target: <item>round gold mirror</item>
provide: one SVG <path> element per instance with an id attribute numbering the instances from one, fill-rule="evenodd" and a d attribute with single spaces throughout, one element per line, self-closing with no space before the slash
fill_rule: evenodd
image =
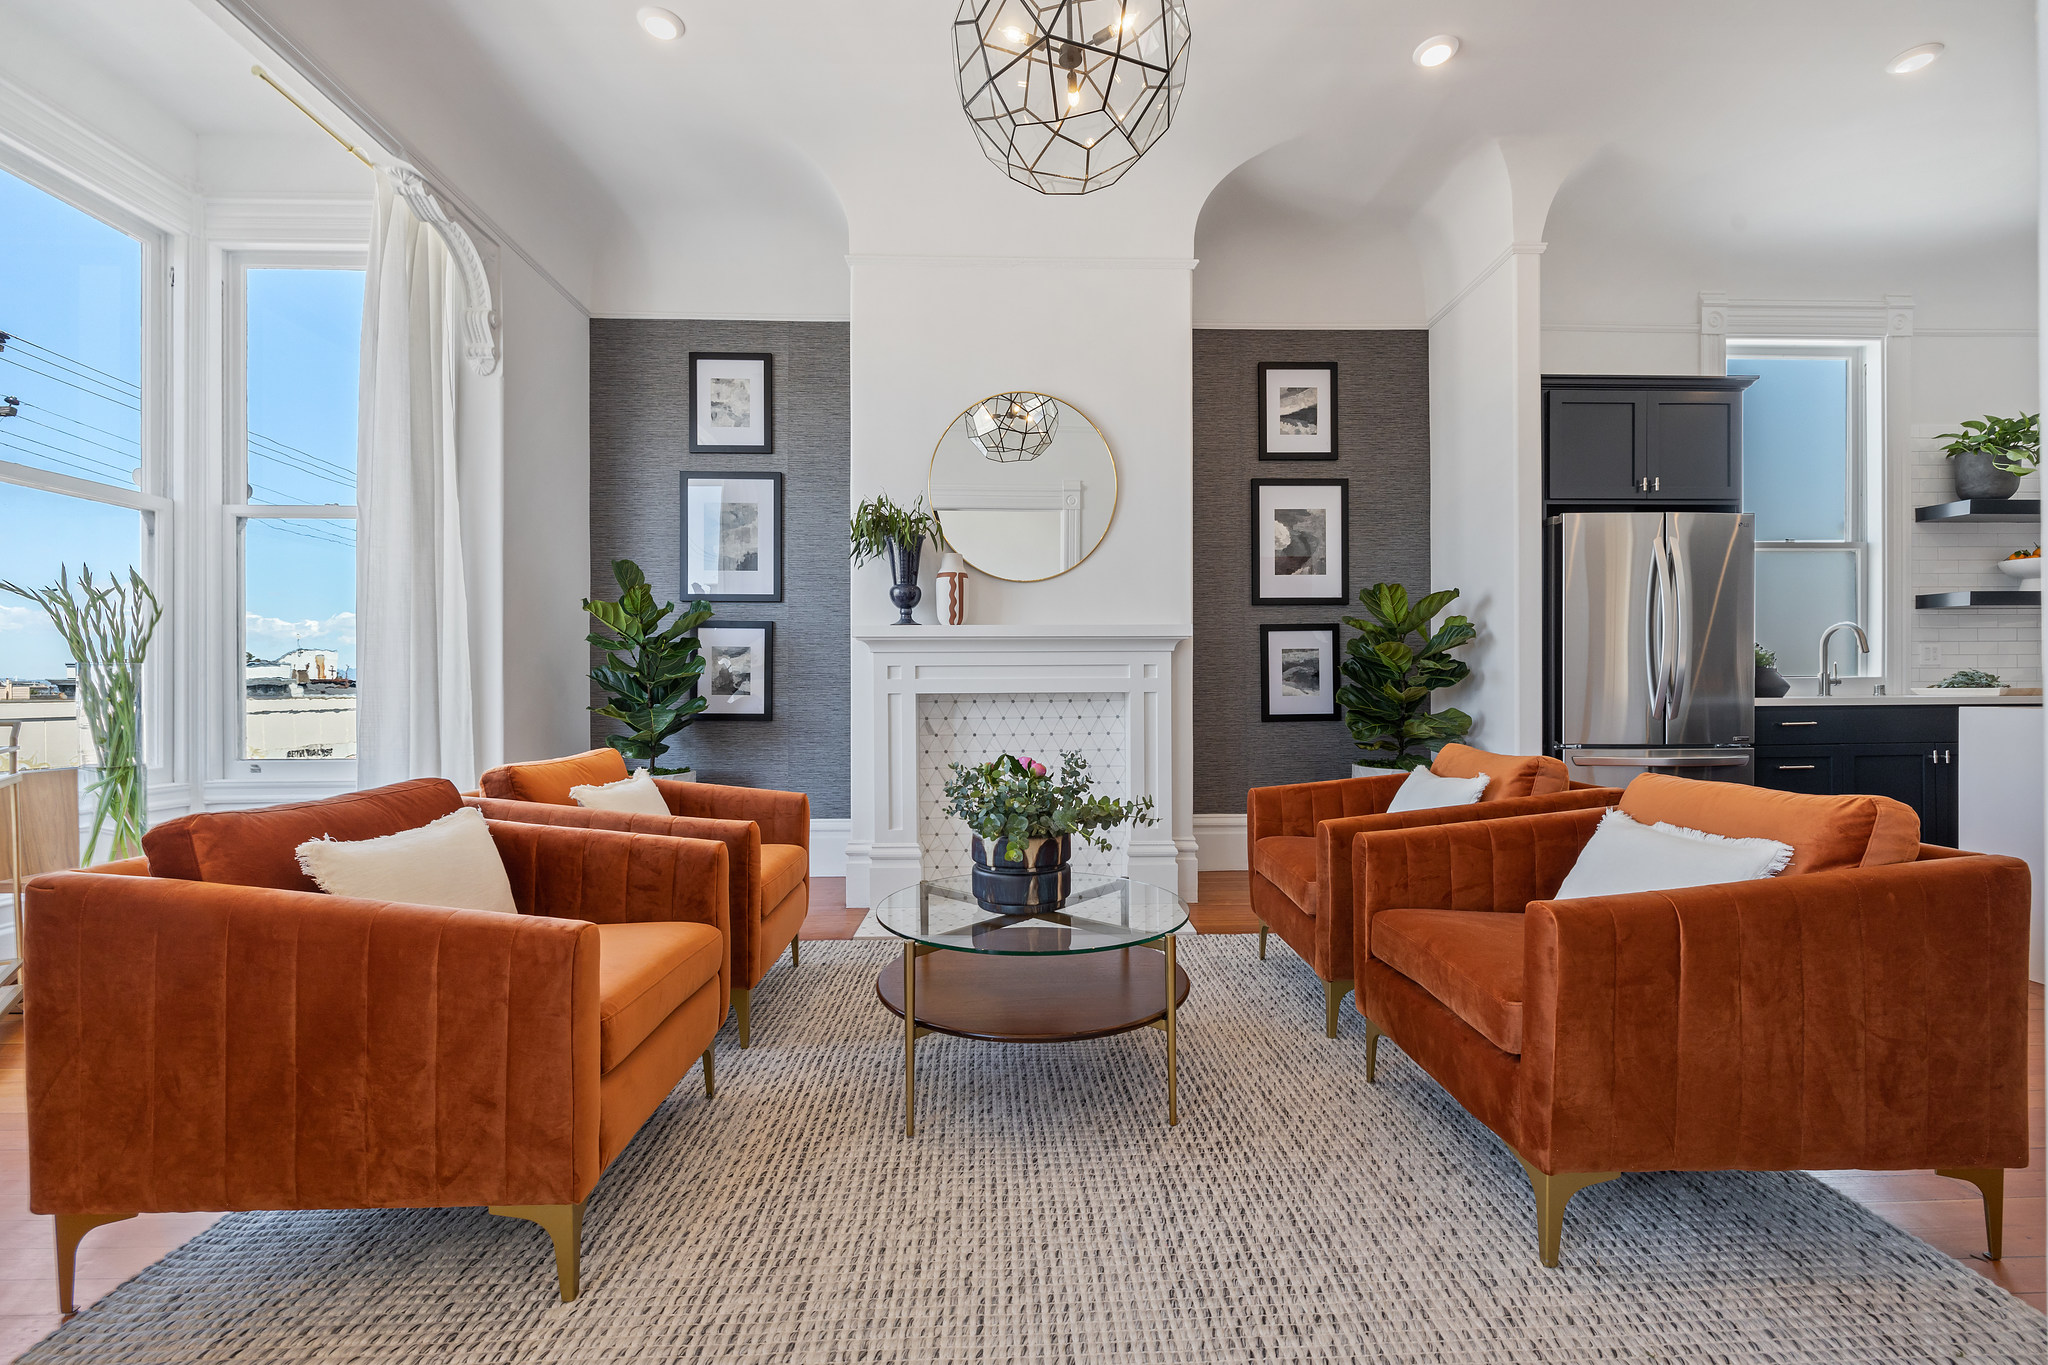
<path id="1" fill-rule="evenodd" d="M 934 448 L 927 493 L 948 544 L 979 572 L 1010 581 L 1037 581 L 1055 577 L 1079 565 L 1096 549 L 1112 521 L 1119 492 L 1115 459 L 1098 428 L 1073 405 L 1044 394 L 1016 391 L 994 395 L 968 407 L 950 424 Z"/>

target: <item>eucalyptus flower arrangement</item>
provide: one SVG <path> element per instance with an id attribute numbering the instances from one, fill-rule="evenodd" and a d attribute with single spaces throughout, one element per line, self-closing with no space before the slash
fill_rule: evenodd
<path id="1" fill-rule="evenodd" d="M 163 609 L 146 582 L 131 568 L 126 584 L 113 575 L 96 583 L 90 567 L 83 565 L 75 587 L 61 564 L 58 583 L 38 590 L 0 581 L 0 589 L 41 606 L 78 665 L 78 705 L 98 755 L 97 775 L 88 787 L 96 802 L 85 858 L 87 866 L 99 861 L 101 836 L 109 834 L 109 859 L 140 855 L 147 821 L 147 782 L 140 742 L 142 666 Z"/>
<path id="2" fill-rule="evenodd" d="M 1105 831 L 1130 822 L 1153 825 L 1153 799 L 1123 800 L 1092 794 L 1087 760 L 1075 752 L 1065 752 L 1056 778 L 1044 764 L 1027 756 L 1004 755 L 991 762 L 972 766 L 950 764 L 953 777 L 943 786 L 948 810 L 989 843 L 1002 839 L 1004 861 L 1022 861 L 1028 839 L 1076 834 L 1105 852 L 1111 847 Z"/>

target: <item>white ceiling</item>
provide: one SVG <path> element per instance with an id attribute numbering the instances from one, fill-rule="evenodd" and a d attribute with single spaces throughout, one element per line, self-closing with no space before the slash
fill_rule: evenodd
<path id="1" fill-rule="evenodd" d="M 638 30 L 629 0 L 249 0 L 515 230 L 527 220 L 550 252 L 577 236 L 594 266 L 560 271 L 601 308 L 628 305 L 675 241 L 699 256 L 773 240 L 780 250 L 1119 255 L 1190 255 L 1210 196 L 1235 242 L 1265 214 L 1342 233 L 1406 220 L 1462 152 L 1489 136 L 1562 140 L 1583 156 L 1558 197 L 1549 230 L 1711 244 L 1738 238 L 1749 249 L 1913 249 L 2031 231 L 2035 216 L 2034 19 L 2028 0 L 1687 0 L 1562 0 L 1520 5 L 1498 0 L 1189 0 L 1194 36 L 1186 97 L 1173 131 L 1119 184 L 1079 201 L 1042 199 L 984 162 L 951 88 L 950 0 L 668 1 L 690 26 L 681 42 L 660 44 Z M 280 111 L 233 42 L 207 41 L 206 0 L 0 0 L 0 18 L 28 17 L 82 46 L 196 131 L 272 131 Z M 1949 44 L 1943 60 L 1908 78 L 1882 72 L 1893 53 L 1931 39 Z M 1407 59 L 1420 37 L 1455 32 L 1464 48 L 1447 66 L 1425 72 Z"/>

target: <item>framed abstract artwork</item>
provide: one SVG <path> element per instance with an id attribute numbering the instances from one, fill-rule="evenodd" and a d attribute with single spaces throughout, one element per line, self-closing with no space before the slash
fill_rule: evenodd
<path id="1" fill-rule="evenodd" d="M 699 681 L 699 694 L 708 702 L 705 710 L 696 716 L 698 722 L 719 720 L 768 721 L 773 719 L 773 664 L 774 622 L 715 621 L 701 626 L 696 632 L 705 666 Z"/>
<path id="2" fill-rule="evenodd" d="M 1258 369 L 1259 439 L 1258 457 L 1263 460 L 1337 460 L 1337 365 L 1326 362 L 1303 364 L 1260 363 Z"/>
<path id="3" fill-rule="evenodd" d="M 1337 625 L 1261 625 L 1261 721 L 1308 721 L 1337 719 L 1336 693 L 1340 684 Z"/>
<path id="4" fill-rule="evenodd" d="M 690 352 L 691 454 L 766 454 L 774 452 L 773 427 L 772 353 Z"/>
<path id="5" fill-rule="evenodd" d="M 1252 604 L 1257 605 L 1344 605 L 1349 601 L 1347 537 L 1349 479 L 1255 479 L 1251 481 Z"/>
<path id="6" fill-rule="evenodd" d="M 685 595 L 715 602 L 779 602 L 783 600 L 782 500 L 783 474 L 769 472 L 696 473 L 683 473 L 682 579 Z"/>

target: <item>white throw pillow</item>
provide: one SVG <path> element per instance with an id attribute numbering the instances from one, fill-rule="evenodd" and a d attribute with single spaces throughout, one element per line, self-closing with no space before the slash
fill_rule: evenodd
<path id="1" fill-rule="evenodd" d="M 1482 774 L 1464 778 L 1442 777 L 1425 768 L 1417 768 L 1411 772 L 1393 798 L 1387 813 L 1393 813 L 1464 805 L 1480 801 L 1490 781 L 1490 776 Z"/>
<path id="2" fill-rule="evenodd" d="M 1554 898 L 1559 900 L 1684 888 L 1768 878 L 1783 870 L 1795 852 L 1790 845 L 1764 838 L 1731 838 L 1663 823 L 1646 827 L 1618 809 L 1608 810 Z"/>
<path id="3" fill-rule="evenodd" d="M 324 892 L 334 895 L 439 907 L 518 913 L 504 865 L 482 813 L 466 806 L 425 826 L 377 838 L 346 843 L 328 838 L 309 840 L 296 848 L 298 864 Z"/>
<path id="4" fill-rule="evenodd" d="M 651 770 L 641 770 L 623 781 L 602 785 L 580 785 L 570 788 L 571 798 L 582 808 L 667 816 L 672 814 L 654 781 Z"/>

